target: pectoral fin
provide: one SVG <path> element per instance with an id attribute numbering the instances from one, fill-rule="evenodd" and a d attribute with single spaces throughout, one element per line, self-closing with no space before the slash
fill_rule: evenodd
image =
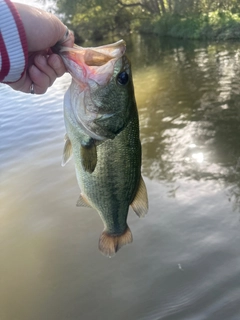
<path id="1" fill-rule="evenodd" d="M 140 217 L 144 217 L 148 210 L 148 199 L 146 187 L 142 177 L 140 179 L 138 190 L 134 199 L 132 203 L 131 202 L 131 206 L 135 213 Z"/>
<path id="2" fill-rule="evenodd" d="M 70 161 L 70 160 L 72 156 L 72 147 L 71 142 L 67 134 L 66 133 L 64 140 L 65 138 L 65 143 L 63 153 L 62 162 L 62 166 L 65 166 L 68 161 Z"/>
<path id="3" fill-rule="evenodd" d="M 97 151 L 96 146 L 94 141 L 91 141 L 93 142 L 89 145 L 85 146 L 81 145 L 80 150 L 80 154 L 82 165 L 85 171 L 92 173 L 95 169 L 97 162 Z"/>
<path id="4" fill-rule="evenodd" d="M 91 206 L 88 201 L 84 195 L 84 194 L 81 193 L 77 201 L 76 206 L 79 207 L 90 207 L 91 209 Z"/>

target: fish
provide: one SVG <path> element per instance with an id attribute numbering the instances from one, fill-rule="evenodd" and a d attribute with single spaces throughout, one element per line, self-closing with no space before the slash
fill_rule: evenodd
<path id="1" fill-rule="evenodd" d="M 98 249 L 106 256 L 111 257 L 123 246 L 133 242 L 132 233 L 127 223 L 127 219 L 130 205 L 139 217 L 144 217 L 148 210 L 148 199 L 146 186 L 141 174 L 141 145 L 139 133 L 139 121 L 131 69 L 131 64 L 126 54 L 126 44 L 124 40 L 97 47 L 80 47 L 75 44 L 73 48 L 60 46 L 57 50 L 72 78 L 71 84 L 64 96 L 64 118 L 66 131 L 62 162 L 62 167 L 73 157 L 75 165 L 76 176 L 81 192 L 76 206 L 90 207 L 97 211 L 103 222 L 104 229 L 99 239 Z"/>

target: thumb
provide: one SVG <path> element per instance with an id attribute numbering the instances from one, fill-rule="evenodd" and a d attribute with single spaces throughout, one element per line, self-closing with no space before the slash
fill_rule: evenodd
<path id="1" fill-rule="evenodd" d="M 19 3 L 15 3 L 15 6 L 17 9 L 21 18 L 25 30 L 28 46 L 28 51 L 33 52 L 43 50 L 49 48 L 53 46 L 64 37 L 64 35 L 66 32 L 66 27 L 56 16 L 41 9 Z M 71 44 L 71 41 L 68 43 Z"/>

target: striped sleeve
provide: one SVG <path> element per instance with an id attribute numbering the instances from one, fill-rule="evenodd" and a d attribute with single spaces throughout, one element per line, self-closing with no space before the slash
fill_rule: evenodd
<path id="1" fill-rule="evenodd" d="M 9 0 L 0 0 L 0 82 L 15 82 L 21 78 L 26 68 L 27 62 L 28 52 L 27 41 L 25 31 L 20 17 L 13 3 Z"/>

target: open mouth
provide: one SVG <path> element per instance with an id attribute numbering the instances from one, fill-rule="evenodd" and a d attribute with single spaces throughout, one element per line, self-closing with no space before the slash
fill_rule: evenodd
<path id="1" fill-rule="evenodd" d="M 84 62 L 86 65 L 91 66 L 101 66 L 105 64 L 109 61 L 120 57 L 124 54 L 126 49 L 126 45 L 124 41 L 122 40 L 121 40 L 117 42 L 112 44 L 111 44 L 94 48 L 84 48 L 74 45 L 73 49 L 68 49 L 69 58 L 78 63 Z"/>
<path id="2" fill-rule="evenodd" d="M 114 67 L 116 61 L 123 56 L 126 50 L 126 46 L 125 41 L 121 40 L 115 43 L 97 47 L 91 48 L 93 47 L 86 48 L 80 47 L 75 44 L 73 48 L 65 47 L 60 47 L 59 53 L 63 59 L 64 62 L 67 69 L 75 80 L 81 85 L 86 84 L 91 80 L 92 80 L 100 85 L 104 85 L 108 82 L 111 77 L 113 73 Z"/>

